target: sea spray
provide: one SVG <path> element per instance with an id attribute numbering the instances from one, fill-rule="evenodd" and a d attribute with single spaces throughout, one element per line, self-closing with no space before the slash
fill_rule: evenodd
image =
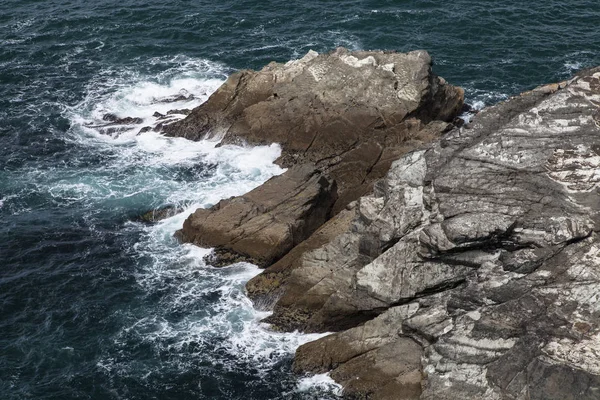
<path id="1" fill-rule="evenodd" d="M 181 213 L 152 225 L 128 221 L 124 226 L 125 231 L 137 231 L 139 239 L 132 247 L 132 257 L 137 260 L 134 276 L 143 293 L 142 304 L 147 299 L 161 299 L 158 303 L 122 314 L 122 328 L 112 338 L 113 346 L 102 354 L 95 365 L 103 374 L 144 380 L 169 371 L 197 370 L 198 365 L 206 365 L 236 374 L 252 374 L 266 377 L 283 362 L 288 362 L 299 345 L 323 336 L 319 334 L 283 333 L 273 331 L 260 321 L 269 314 L 256 311 L 244 293 L 244 283 L 261 271 L 255 265 L 242 263 L 218 269 L 206 264 L 203 259 L 211 250 L 177 243 L 173 236 L 188 215 L 199 207 L 209 207 L 221 199 L 246 193 L 270 177 L 285 171 L 272 163 L 282 152 L 277 144 L 251 148 L 235 146 L 216 146 L 217 142 L 210 140 L 194 142 L 179 138 L 168 138 L 154 131 L 137 134 L 140 127 L 148 124 L 155 127 L 161 121 L 153 116 L 155 112 L 165 113 L 171 108 L 196 107 L 218 87 L 222 80 L 201 76 L 181 78 L 171 71 L 172 76 L 163 85 L 140 76 L 139 81 L 129 82 L 113 78 L 108 88 L 98 84 L 89 86 L 97 92 L 90 93 L 82 103 L 66 112 L 73 121 L 71 141 L 109 155 L 109 162 L 100 170 L 89 171 L 86 183 L 60 183 L 50 189 L 57 196 L 70 197 L 74 200 L 95 199 L 100 207 L 107 202 L 148 201 L 147 207 L 157 207 L 163 204 L 175 205 L 184 209 Z M 104 135 L 96 126 L 101 125 L 103 116 L 107 113 L 142 118 L 142 122 L 116 135 Z M 163 360 L 160 364 L 130 356 L 131 347 L 143 346 Z M 334 387 L 329 394 L 321 381 L 315 381 L 314 390 L 324 396 L 336 397 Z M 157 100 L 176 96 L 184 90 L 193 98 L 164 103 Z M 310 393 L 308 380 L 297 393 Z"/>

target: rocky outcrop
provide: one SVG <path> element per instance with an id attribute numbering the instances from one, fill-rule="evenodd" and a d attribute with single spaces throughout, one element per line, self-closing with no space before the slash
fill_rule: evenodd
<path id="1" fill-rule="evenodd" d="M 338 213 L 350 202 L 371 190 L 372 182 L 384 176 L 393 160 L 424 143 L 428 143 L 450 127 L 447 121 L 453 121 L 463 104 L 463 91 L 448 84 L 431 72 L 431 58 L 424 50 L 407 53 L 383 52 L 351 52 L 341 48 L 332 53 L 320 55 L 312 51 L 302 58 L 285 64 L 271 63 L 260 71 L 241 71 L 232 75 L 210 98 L 182 121 L 163 127 L 166 134 L 196 140 L 208 137 L 219 137 L 222 144 L 235 143 L 263 144 L 280 143 L 283 151 L 278 163 L 285 167 L 310 162 L 330 175 L 337 183 L 339 196 L 333 212 Z"/>
<path id="2" fill-rule="evenodd" d="M 310 54 L 286 65 L 271 64 L 260 72 L 244 71 L 234 75 L 204 104 L 182 121 L 165 128 L 168 134 L 197 139 L 215 134 L 225 143 L 281 143 L 283 150 L 279 163 L 291 169 L 246 195 L 223 201 L 211 209 L 195 211 L 178 234 L 184 241 L 217 248 L 221 262 L 248 259 L 268 268 L 246 285 L 250 296 L 258 307 L 274 310 L 268 320 L 276 329 L 335 333 L 298 348 L 293 369 L 300 373 L 331 372 L 348 397 L 376 399 L 597 399 L 600 395 L 600 161 L 600 68 L 584 72 L 568 82 L 540 87 L 480 112 L 471 123 L 456 129 L 448 124 L 462 104 L 462 92 L 431 74 L 427 53 L 348 52 L 341 49 L 327 55 Z M 444 132 L 444 137 L 430 146 L 423 146 Z"/>
<path id="3" fill-rule="evenodd" d="M 297 351 L 293 369 L 298 373 L 322 373 L 331 371 L 331 377 L 344 386 L 345 397 L 379 399 L 395 399 L 399 400 L 418 399 L 421 393 L 422 372 L 421 367 L 421 359 L 423 352 L 421 345 L 408 337 L 401 337 L 402 327 L 396 322 L 412 314 L 411 305 L 393 308 L 374 319 L 362 325 L 334 335 L 330 335 L 301 347 Z"/>
<path id="4" fill-rule="evenodd" d="M 210 210 L 199 210 L 188 219 L 177 236 L 184 241 L 217 248 L 210 264 L 223 265 L 239 260 L 251 260 L 262 266 L 271 265 L 307 238 L 331 216 L 339 213 L 352 201 L 371 191 L 373 182 L 385 175 L 394 159 L 437 138 L 452 126 L 448 121 L 452 121 L 463 106 L 463 91 L 446 83 L 431 72 L 431 59 L 424 50 L 409 53 L 381 52 L 350 52 L 341 48 L 332 53 L 319 55 L 311 51 L 304 58 L 283 64 L 271 63 L 260 71 L 242 71 L 232 75 L 206 102 L 194 110 L 183 120 L 169 124 L 168 120 L 156 127 L 169 135 L 196 140 L 218 136 L 222 144 L 233 143 L 267 144 L 278 143 L 282 146 L 282 156 L 277 160 L 282 166 L 320 171 L 335 191 L 327 190 L 318 201 L 323 203 L 308 210 L 295 209 L 288 213 L 281 210 L 295 207 L 290 193 L 277 194 L 277 188 L 297 188 L 314 174 L 287 173 L 265 186 L 274 188 L 255 203 L 247 201 L 249 195 L 226 201 Z M 292 254 L 299 255 L 322 244 L 317 238 L 331 228 L 324 228 L 287 257 L 286 263 L 293 262 Z M 274 196 L 282 205 L 275 208 L 262 206 L 268 196 Z M 271 292 L 271 288 L 258 284 L 253 286 L 257 292 Z M 273 225 L 271 221 L 285 221 Z"/>
<path id="5" fill-rule="evenodd" d="M 229 264 L 241 260 L 250 261 L 261 266 L 270 265 L 309 236 L 330 217 L 331 209 L 337 197 L 335 182 L 308 164 L 305 164 L 291 168 L 283 174 L 272 178 L 261 186 L 242 196 L 221 201 L 210 209 L 197 209 L 184 223 L 183 228 L 176 233 L 180 240 L 203 247 L 215 247 L 218 254 Z"/>
<path id="6" fill-rule="evenodd" d="M 276 290 L 273 322 L 281 321 L 286 329 L 298 328 L 311 331 L 340 330 L 378 314 L 373 320 L 299 347 L 294 368 L 300 372 L 332 371 L 332 377 L 345 384 L 346 395 L 382 399 L 414 398 L 429 399 L 597 399 L 600 395 L 600 241 L 600 68 L 579 74 L 571 81 L 542 87 L 480 112 L 468 126 L 451 131 L 427 150 L 413 152 L 398 160 L 371 196 L 363 197 L 350 207 L 346 231 L 330 236 L 321 246 L 298 257 L 294 269 Z M 386 373 L 383 367 L 392 348 L 398 351 L 393 372 Z M 413 380 L 422 375 L 421 387 L 416 391 Z M 413 361 L 420 348 L 423 355 L 418 366 Z M 357 385 L 344 373 L 353 370 Z"/>

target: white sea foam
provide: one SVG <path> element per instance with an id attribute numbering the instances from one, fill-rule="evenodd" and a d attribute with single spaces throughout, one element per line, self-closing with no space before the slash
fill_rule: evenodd
<path id="1" fill-rule="evenodd" d="M 191 109 L 205 101 L 224 80 L 226 68 L 217 63 L 178 56 L 166 59 L 162 58 L 150 59 L 146 64 L 164 67 L 164 72 L 143 74 L 132 69 L 119 72 L 111 70 L 102 71 L 89 85 L 85 99 L 75 106 L 65 108 L 65 115 L 73 122 L 69 138 L 80 146 L 91 147 L 93 152 L 106 156 L 107 160 L 101 171 L 90 171 L 83 183 L 81 177 L 69 175 L 62 179 L 57 171 L 53 172 L 52 196 L 66 202 L 129 199 L 142 207 L 145 200 L 147 208 L 168 204 L 172 204 L 190 209 L 209 206 L 224 198 L 247 192 L 283 170 L 272 163 L 282 152 L 277 144 L 252 148 L 233 146 L 216 147 L 217 141 L 207 140 L 192 142 L 182 138 L 169 138 L 152 131 L 137 135 L 141 127 L 155 125 L 161 121 L 152 116 L 156 112 L 163 114 L 172 109 Z M 142 118 L 142 123 L 124 127 L 124 131 L 110 135 L 102 134 L 106 129 L 103 116 L 110 113 L 120 117 Z M 156 102 L 161 99 L 172 98 L 184 92 L 190 98 L 166 103 Z M 176 114 L 175 119 L 184 118 L 183 114 Z"/>
<path id="2" fill-rule="evenodd" d="M 342 386 L 338 384 L 327 374 L 319 374 L 303 378 L 298 382 L 297 389 L 298 392 L 305 392 L 317 389 L 317 390 L 330 392 L 337 396 L 341 396 L 342 392 Z"/>
<path id="3" fill-rule="evenodd" d="M 564 67 L 567 73 L 570 74 L 571 74 L 578 71 L 582 68 L 583 64 L 581 62 L 575 61 L 569 61 L 564 63 Z"/>
<path id="4" fill-rule="evenodd" d="M 169 58 L 157 58 L 145 61 L 150 65 L 166 66 L 162 73 L 144 75 L 133 69 L 121 71 L 104 70 L 92 81 L 88 85 L 87 95 L 84 100 L 75 106 L 66 108 L 67 117 L 73 122 L 74 131 L 81 131 L 93 136 L 108 134 L 113 139 L 118 137 L 120 142 L 128 142 L 136 140 L 136 136 L 140 129 L 147 126 L 154 127 L 160 122 L 177 120 L 183 118 L 184 114 L 179 113 L 167 115 L 169 111 L 176 110 L 193 109 L 204 101 L 224 82 L 227 70 L 222 64 L 180 56 Z M 103 117 L 109 113 L 121 118 L 129 117 L 142 119 L 140 123 L 123 126 L 108 126 Z M 166 115 L 166 120 L 154 117 L 155 113 Z M 111 132 L 109 128 L 119 128 L 119 132 Z"/>
<path id="5" fill-rule="evenodd" d="M 472 111 L 462 113 L 459 117 L 466 123 L 470 123 L 475 114 L 485 108 L 485 107 L 507 99 L 508 97 L 506 94 L 498 92 L 493 92 L 491 91 L 487 92 L 483 91 L 471 90 L 473 93 L 467 101 L 470 106 Z"/>
<path id="6" fill-rule="evenodd" d="M 193 142 L 180 138 L 167 138 L 153 131 L 137 135 L 138 126 L 117 136 L 104 135 L 90 125 L 100 124 L 103 114 L 113 113 L 120 117 L 140 117 L 147 123 L 156 123 L 152 116 L 155 111 L 163 113 L 172 108 L 192 108 L 204 101 L 224 79 L 221 66 L 203 61 L 179 61 L 160 79 L 126 71 L 125 78 L 108 71 L 109 78 L 100 78 L 90 84 L 88 96 L 78 106 L 66 109 L 65 113 L 72 121 L 71 139 L 76 145 L 90 147 L 107 160 L 103 168 L 86 171 L 85 177 L 58 174 L 49 190 L 53 197 L 67 202 L 90 201 L 101 207 L 129 204 L 145 204 L 149 208 L 162 204 L 174 204 L 184 208 L 181 213 L 152 225 L 130 222 L 122 228 L 139 234 L 140 239 L 132 248 L 137 264 L 135 268 L 136 282 L 149 299 L 151 310 L 121 310 L 125 323 L 114 339 L 115 351 L 101 357 L 96 365 L 100 370 L 112 374 L 148 377 L 156 371 L 156 365 L 144 365 L 125 356 L 133 343 L 150 346 L 155 352 L 170 355 L 161 362 L 171 369 L 186 371 L 203 362 L 218 365 L 224 370 L 246 373 L 249 365 L 259 375 L 266 374 L 281 361 L 290 358 L 299 345 L 323 336 L 275 332 L 260 321 L 269 314 L 256 311 L 244 291 L 245 282 L 260 272 L 255 265 L 241 263 L 218 269 L 205 264 L 204 258 L 211 250 L 177 243 L 172 236 L 189 214 L 199 207 L 208 207 L 221 199 L 247 192 L 283 170 L 272 162 L 282 153 L 278 145 L 254 147 L 225 146 L 216 147 L 217 142 L 208 140 Z M 165 105 L 154 100 L 176 95 L 183 88 L 195 98 Z M 201 73 L 194 75 L 192 65 L 203 66 Z"/>
<path id="7" fill-rule="evenodd" d="M 395 9 L 385 10 L 373 9 L 369 11 L 372 14 L 390 14 L 399 17 L 403 16 L 403 14 L 420 14 L 429 13 L 432 11 L 428 10 L 404 9 Z"/>
<path id="8" fill-rule="evenodd" d="M 225 352 L 237 360 L 222 368 L 235 370 L 239 364 L 249 364 L 261 374 L 265 374 L 276 364 L 286 357 L 290 357 L 301 344 L 320 338 L 323 334 L 282 333 L 273 331 L 260 321 L 270 314 L 255 310 L 251 302 L 244 293 L 244 284 L 261 271 L 256 266 L 242 262 L 225 268 L 216 268 L 206 265 L 203 258 L 210 253 L 210 249 L 202 249 L 192 245 L 178 245 L 172 243 L 172 233 L 181 226 L 184 213 L 168 219 L 159 224 L 147 228 L 145 240 L 136 246 L 139 253 L 153 258 L 153 262 L 137 274 L 138 283 L 150 294 L 160 291 L 169 291 L 162 306 L 165 313 L 182 312 L 186 314 L 185 319 L 172 323 L 157 315 L 143 318 L 123 330 L 123 339 L 127 338 L 131 330 L 137 330 L 145 340 L 159 347 L 166 346 L 171 350 L 182 351 L 195 344 L 214 346 L 210 342 L 218 338 L 218 352 Z M 205 304 L 200 310 L 195 307 L 198 303 Z"/>

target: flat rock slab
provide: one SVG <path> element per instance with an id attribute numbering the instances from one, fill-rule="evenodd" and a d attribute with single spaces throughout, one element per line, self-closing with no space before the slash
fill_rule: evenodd
<path id="1" fill-rule="evenodd" d="M 401 336 L 402 330 L 397 321 L 410 315 L 412 306 L 404 306 L 392 308 L 380 316 L 360 326 L 302 345 L 297 350 L 293 368 L 296 373 L 323 373 L 331 371 L 330 376 L 344 386 L 344 395 L 348 398 L 365 398 L 383 400 L 418 400 L 421 394 L 422 369 L 421 362 L 423 350 L 420 344 L 409 338 Z"/>
<path id="2" fill-rule="evenodd" d="M 215 247 L 224 255 L 229 254 L 228 261 L 245 260 L 263 266 L 273 263 L 309 236 L 330 217 L 331 209 L 337 197 L 335 182 L 310 165 L 302 165 L 291 168 L 281 175 L 272 178 L 261 186 L 244 195 L 221 201 L 210 209 L 199 209 L 187 218 L 182 229 L 175 234 L 183 242 L 195 244 L 202 247 Z"/>

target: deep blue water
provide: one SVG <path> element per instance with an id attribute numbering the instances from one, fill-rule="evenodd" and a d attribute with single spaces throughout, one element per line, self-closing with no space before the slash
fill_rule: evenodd
<path id="1" fill-rule="evenodd" d="M 291 356 L 297 345 L 312 338 L 302 334 L 276 334 L 257 323 L 260 317 L 243 293 L 243 283 L 259 271 L 250 264 L 215 270 L 200 261 L 204 250 L 178 245 L 171 236 L 191 210 L 249 190 L 281 170 L 271 163 L 279 154 L 276 146 L 257 148 L 215 147 L 215 143 L 167 139 L 152 133 L 135 136 L 140 127 L 154 123 L 153 112 L 199 105 L 232 71 L 242 68 L 258 68 L 272 60 L 284 61 L 301 56 L 310 49 L 325 51 L 341 46 L 358 49 L 429 50 L 435 61 L 435 71 L 452 83 L 465 87 L 470 104 L 490 104 L 537 85 L 565 79 L 578 69 L 600 64 L 600 8 L 596 0 L 493 1 L 255 1 L 245 0 L 157 2 L 124 0 L 74 1 L 3 0 L 0 4 L 0 399 L 217 399 L 334 398 L 336 389 L 323 379 L 306 380 L 290 373 Z M 94 128 L 108 112 L 145 119 L 135 129 L 107 137 Z M 187 208 L 185 212 L 154 226 L 133 221 L 139 213 L 169 203 Z M 159 101 L 183 90 L 196 98 L 166 105 Z"/>

